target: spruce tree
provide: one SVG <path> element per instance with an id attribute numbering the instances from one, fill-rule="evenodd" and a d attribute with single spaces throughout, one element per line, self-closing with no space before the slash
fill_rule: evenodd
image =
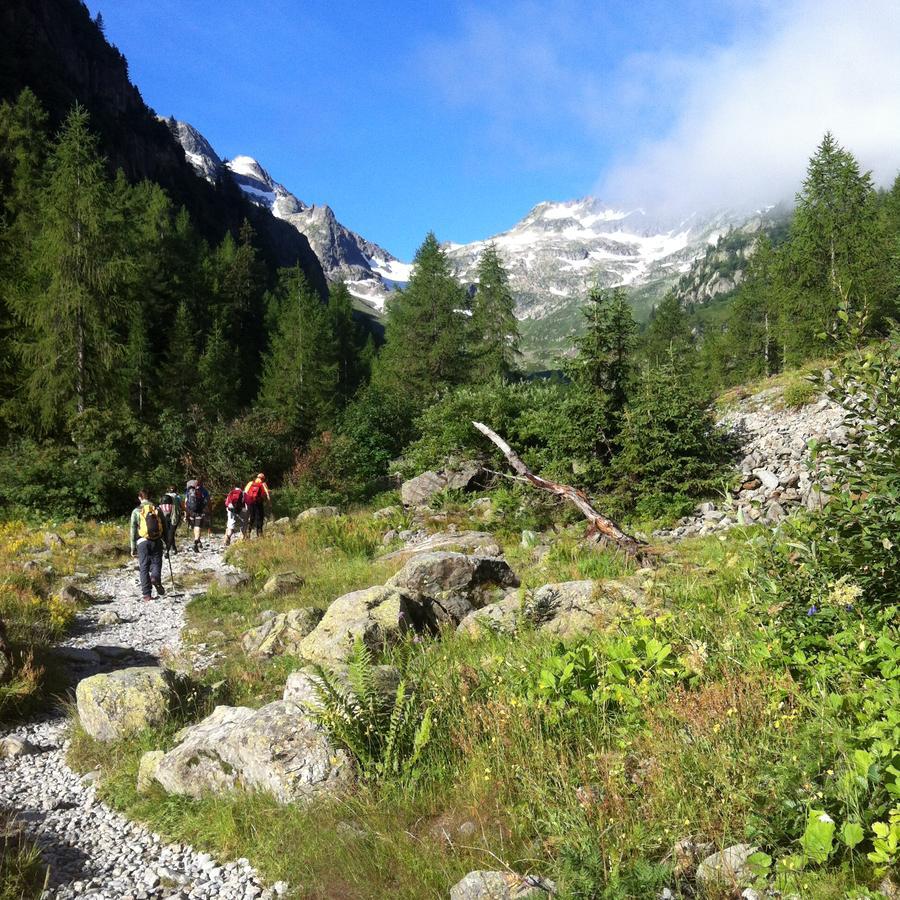
<path id="1" fill-rule="evenodd" d="M 624 288 L 607 289 L 593 288 L 590 293 L 583 314 L 586 326 L 585 333 L 575 341 L 578 354 L 567 366 L 568 375 L 580 386 L 607 395 L 612 410 L 621 410 L 625 404 L 634 363 L 632 354 L 635 346 L 637 328 Z"/>
<path id="2" fill-rule="evenodd" d="M 201 343 L 187 303 L 183 300 L 179 305 L 167 337 L 163 351 L 160 375 L 161 391 L 166 407 L 170 409 L 183 410 L 196 401 L 199 392 L 198 377 L 198 366 Z"/>
<path id="3" fill-rule="evenodd" d="M 506 377 L 514 370 L 520 353 L 519 348 L 520 339 L 517 319 L 515 315 L 515 301 L 509 286 L 509 278 L 494 244 L 490 243 L 479 259 L 476 277 L 478 282 L 473 304 L 470 326 L 472 335 L 471 350 L 474 377 L 478 380 L 489 380 L 495 377 Z"/>
<path id="4" fill-rule="evenodd" d="M 683 361 L 688 358 L 692 351 L 693 338 L 687 316 L 674 292 L 669 292 L 652 312 L 647 329 L 642 341 L 644 355 L 651 365 L 657 365 L 664 361 L 672 359 Z"/>
<path id="5" fill-rule="evenodd" d="M 461 383 L 466 379 L 468 371 L 465 311 L 468 305 L 468 298 L 452 273 L 449 262 L 433 233 L 429 233 L 416 253 L 412 275 L 406 290 L 395 294 L 388 307 L 386 330 L 386 344 L 379 357 L 376 372 L 377 382 L 389 389 L 405 393 L 413 404 L 419 404 L 431 397 L 441 388 Z"/>
<path id="6" fill-rule="evenodd" d="M 197 364 L 198 385 L 200 389 L 199 404 L 209 418 L 229 420 L 237 411 L 237 397 L 240 391 L 240 385 L 237 380 L 234 362 L 235 350 L 226 340 L 224 327 L 221 321 L 217 319 L 207 337 L 205 347 Z"/>
<path id="7" fill-rule="evenodd" d="M 77 104 L 68 116 L 49 157 L 47 185 L 39 196 L 41 227 L 30 252 L 30 283 L 13 295 L 13 310 L 23 329 L 16 346 L 25 369 L 26 397 L 41 426 L 48 430 L 91 405 L 102 405 L 109 396 L 121 346 L 119 327 L 124 317 L 122 286 L 127 264 L 117 232 L 109 182 L 85 110 Z"/>
<path id="8" fill-rule="evenodd" d="M 365 340 L 365 336 L 354 320 L 351 294 L 345 284 L 341 281 L 330 286 L 328 305 L 328 316 L 331 331 L 337 369 L 337 390 L 339 402 L 344 405 L 356 391 L 363 378 L 360 356 Z"/>
<path id="9" fill-rule="evenodd" d="M 128 333 L 128 337 L 123 367 L 127 398 L 133 412 L 139 420 L 144 420 L 149 407 L 149 401 L 158 385 L 155 366 L 148 338 L 145 308 L 142 303 L 132 305 Z"/>
<path id="10" fill-rule="evenodd" d="M 277 290 L 279 302 L 275 329 L 272 335 L 270 350 L 265 358 L 259 396 L 259 404 L 272 412 L 288 425 L 296 439 L 307 440 L 333 419 L 338 374 L 327 308 L 309 286 L 302 270 L 299 266 L 281 273 Z"/>

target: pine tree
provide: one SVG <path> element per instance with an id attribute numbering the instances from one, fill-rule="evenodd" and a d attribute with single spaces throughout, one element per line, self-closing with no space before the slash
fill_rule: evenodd
<path id="1" fill-rule="evenodd" d="M 302 270 L 299 266 L 281 273 L 277 290 L 279 301 L 276 326 L 272 338 L 270 350 L 265 358 L 259 397 L 260 405 L 278 415 L 291 429 L 294 436 L 302 440 L 309 438 L 331 421 L 334 411 L 338 374 L 327 309 L 309 286 Z"/>
<path id="2" fill-rule="evenodd" d="M 187 303 L 183 300 L 179 305 L 167 337 L 163 352 L 160 376 L 162 396 L 166 407 L 170 409 L 183 410 L 198 398 L 198 370 L 200 340 Z"/>
<path id="3" fill-rule="evenodd" d="M 412 276 L 406 290 L 395 294 L 388 307 L 385 346 L 380 354 L 376 368 L 376 380 L 387 388 L 405 393 L 414 405 L 431 397 L 442 387 L 463 383 L 467 374 L 466 322 L 462 312 L 468 305 L 466 294 L 453 275 L 447 258 L 433 233 L 429 233 L 415 256 Z"/>
<path id="4" fill-rule="evenodd" d="M 642 341 L 644 355 L 652 366 L 667 360 L 685 361 L 692 352 L 693 338 L 687 316 L 674 293 L 670 291 L 652 312 L 647 330 Z"/>
<path id="5" fill-rule="evenodd" d="M 116 230 L 110 187 L 85 110 L 77 105 L 68 116 L 50 155 L 47 184 L 39 199 L 42 226 L 31 250 L 31 283 L 13 297 L 14 312 L 22 327 L 22 338 L 16 345 L 26 372 L 26 396 L 41 426 L 48 430 L 74 413 L 81 413 L 89 405 L 102 405 L 109 393 L 120 351 L 119 329 L 124 311 L 121 289 L 127 265 Z"/>
<path id="6" fill-rule="evenodd" d="M 786 254 L 782 283 L 785 288 L 782 321 L 780 330 L 786 363 L 795 364 L 825 348 L 824 336 L 836 330 L 838 310 L 845 305 L 877 326 L 891 308 L 890 283 L 885 238 L 877 212 L 877 200 L 870 174 L 861 172 L 854 155 L 840 147 L 829 131 L 824 137 L 810 161 L 802 188 L 799 194 Z"/>
<path id="7" fill-rule="evenodd" d="M 360 357 L 365 341 L 365 336 L 354 320 L 351 294 L 342 281 L 332 285 L 329 291 L 328 314 L 334 349 L 337 369 L 337 391 L 339 400 L 342 406 L 353 396 L 363 379 L 363 371 Z"/>
<path id="8" fill-rule="evenodd" d="M 624 288 L 607 289 L 593 288 L 590 293 L 583 314 L 586 326 L 586 332 L 574 342 L 579 354 L 566 366 L 571 378 L 582 387 L 607 395 L 612 410 L 621 410 L 626 403 L 628 385 L 633 371 L 632 353 L 635 347 L 637 327 Z"/>
<path id="9" fill-rule="evenodd" d="M 225 330 L 220 320 L 216 319 L 206 341 L 206 345 L 197 365 L 197 371 L 200 393 L 198 398 L 200 406 L 209 418 L 227 420 L 237 412 L 237 398 L 240 388 L 238 367 L 236 363 L 236 354 L 233 347 L 229 345 L 225 337 Z"/>
<path id="10" fill-rule="evenodd" d="M 739 289 L 728 320 L 728 350 L 731 356 L 736 377 L 744 379 L 771 375 L 780 369 L 780 342 L 777 338 L 779 309 L 779 286 L 776 279 L 776 263 L 775 252 L 768 237 L 764 235 L 759 238 L 747 267 L 747 274 Z"/>
<path id="11" fill-rule="evenodd" d="M 144 420 L 148 407 L 148 400 L 157 386 L 155 375 L 155 367 L 148 339 L 145 308 L 141 303 L 132 305 L 124 363 L 124 374 L 126 386 L 126 395 L 133 411 L 139 420 Z"/>
<path id="12" fill-rule="evenodd" d="M 515 301 L 509 286 L 509 278 L 494 244 L 490 243 L 480 257 L 476 275 L 478 283 L 473 305 L 471 321 L 473 374 L 477 380 L 488 380 L 494 377 L 507 377 L 514 369 L 520 353 L 519 348 L 520 337 L 515 311 Z"/>

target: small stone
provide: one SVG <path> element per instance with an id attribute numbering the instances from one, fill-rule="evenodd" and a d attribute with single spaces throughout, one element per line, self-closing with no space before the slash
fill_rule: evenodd
<path id="1" fill-rule="evenodd" d="M 107 610 L 100 614 L 97 621 L 100 626 L 110 626 L 120 624 L 122 620 L 118 613 L 113 610 Z"/>
<path id="2" fill-rule="evenodd" d="M 145 751 L 140 758 L 136 784 L 136 789 L 139 794 L 145 794 L 149 793 L 155 783 L 155 774 L 161 760 L 165 754 L 162 750 Z"/>
<path id="3" fill-rule="evenodd" d="M 720 886 L 742 886 L 752 879 L 752 872 L 748 864 L 748 860 L 759 848 L 745 844 L 737 844 L 707 856 L 699 865 L 697 869 L 696 878 L 699 883 L 707 887 Z"/>
<path id="4" fill-rule="evenodd" d="M 273 575 L 266 581 L 263 587 L 263 593 L 269 595 L 278 595 L 291 592 L 299 589 L 304 583 L 304 579 L 300 576 L 293 572 L 286 572 Z"/>
<path id="5" fill-rule="evenodd" d="M 331 506 L 319 506 L 309 508 L 299 513 L 296 517 L 295 522 L 299 524 L 313 519 L 328 518 L 334 517 L 339 515 L 340 511 L 337 507 Z"/>

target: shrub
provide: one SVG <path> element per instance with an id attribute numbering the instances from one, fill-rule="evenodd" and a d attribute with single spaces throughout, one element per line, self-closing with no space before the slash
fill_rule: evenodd
<path id="1" fill-rule="evenodd" d="M 816 397 L 818 393 L 816 386 L 812 381 L 804 379 L 792 379 L 784 386 L 783 400 L 786 407 L 793 408 L 799 408 L 812 402 Z"/>

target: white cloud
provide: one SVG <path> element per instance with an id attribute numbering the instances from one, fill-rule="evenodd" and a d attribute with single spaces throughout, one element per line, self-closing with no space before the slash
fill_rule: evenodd
<path id="1" fill-rule="evenodd" d="M 895 0 L 865 0 L 853 4 L 842 0 L 795 0 L 779 7 L 768 7 L 761 33 L 696 59 L 684 58 L 681 66 L 668 64 L 676 79 L 682 79 L 675 100 L 674 123 L 662 137 L 643 142 L 631 149 L 597 181 L 596 193 L 609 201 L 639 203 L 670 211 L 774 202 L 791 198 L 798 188 L 808 159 L 826 130 L 831 130 L 880 184 L 890 183 L 900 167 L 900 4 Z M 644 58 L 631 90 L 640 95 L 644 78 L 654 65 Z"/>

